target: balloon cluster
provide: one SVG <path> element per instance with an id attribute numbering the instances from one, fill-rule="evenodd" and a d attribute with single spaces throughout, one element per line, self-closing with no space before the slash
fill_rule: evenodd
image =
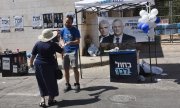
<path id="1" fill-rule="evenodd" d="M 158 10 L 155 8 L 153 9 L 148 13 L 146 10 L 141 10 L 139 13 L 139 14 L 141 17 L 140 19 L 139 17 L 138 24 L 138 29 L 144 30 L 143 31 L 144 33 L 148 33 L 148 32 L 150 29 L 155 27 L 157 23 L 161 22 L 160 21 L 160 18 L 156 16 L 158 14 Z"/>

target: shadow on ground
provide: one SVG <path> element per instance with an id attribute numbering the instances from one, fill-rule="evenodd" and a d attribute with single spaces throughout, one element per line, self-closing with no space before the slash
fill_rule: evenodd
<path id="1" fill-rule="evenodd" d="M 74 106 L 74 107 L 78 105 L 85 105 L 97 102 L 101 100 L 101 99 L 98 98 L 98 96 L 93 97 L 88 99 L 83 99 L 69 100 L 63 100 L 58 102 L 57 104 L 58 108 L 63 107 Z"/>
<path id="2" fill-rule="evenodd" d="M 158 64 L 157 66 L 162 68 L 163 69 L 163 73 L 165 73 L 165 75 L 158 75 L 155 77 L 162 79 L 175 79 L 175 82 L 178 84 L 180 84 L 180 64 L 176 63 L 178 64 Z"/>
<path id="3" fill-rule="evenodd" d="M 98 92 L 94 93 L 88 95 L 92 97 L 91 98 L 85 99 L 68 100 L 64 100 L 60 101 L 57 103 L 58 107 L 66 107 L 70 106 L 85 105 L 95 103 L 101 100 L 100 98 L 99 100 L 99 96 L 103 93 L 107 91 L 119 89 L 117 87 L 109 86 L 94 86 L 92 87 L 82 88 L 81 91 L 85 90 L 86 91 L 93 91 L 93 92 L 97 91 Z"/>
<path id="4" fill-rule="evenodd" d="M 89 91 L 98 91 L 98 92 L 90 94 L 88 95 L 93 96 L 98 96 L 103 93 L 107 91 L 119 89 L 117 87 L 109 86 L 94 86 L 92 87 L 82 88 L 82 90 Z"/>

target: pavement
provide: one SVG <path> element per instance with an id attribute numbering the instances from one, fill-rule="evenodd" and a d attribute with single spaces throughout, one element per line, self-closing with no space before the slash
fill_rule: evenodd
<path id="1" fill-rule="evenodd" d="M 102 62 L 101 57 L 97 56 L 98 57 L 81 56 L 81 67 L 82 77 L 80 80 L 81 88 L 81 92 L 77 93 L 73 90 L 66 93 L 63 92 L 65 82 L 64 78 L 58 81 L 60 95 L 56 97 L 57 104 L 53 106 L 46 106 L 52 108 L 179 108 L 180 106 L 180 84 L 180 60 L 179 62 L 180 56 L 180 44 L 174 43 L 170 44 L 163 44 L 161 47 L 163 54 L 159 54 L 164 56 L 161 56 L 156 59 L 152 57 L 152 64 L 155 65 L 157 61 L 157 66 L 163 68 L 163 74 L 152 77 L 157 80 L 152 82 L 150 77 L 147 77 L 145 82 L 138 83 L 138 82 L 131 83 L 121 82 L 110 82 L 110 75 L 109 56 L 102 56 Z M 20 76 L 6 77 L 2 77 L 2 73 L 0 73 L 0 108 L 39 108 L 38 103 L 39 105 L 40 98 L 36 80 L 36 79 L 32 70 L 28 75 Z M 72 70 L 70 70 L 71 82 L 73 89 L 74 78 Z M 142 59 L 149 62 L 149 58 L 140 58 L 140 62 Z M 59 64 L 60 66 L 62 61 L 61 58 L 58 58 Z"/>

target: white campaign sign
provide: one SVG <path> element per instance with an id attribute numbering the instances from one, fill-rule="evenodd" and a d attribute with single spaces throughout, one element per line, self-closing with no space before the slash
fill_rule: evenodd
<path id="1" fill-rule="evenodd" d="M 4 57 L 2 59 L 2 69 L 5 70 L 10 70 L 10 58 Z"/>
<path id="2" fill-rule="evenodd" d="M 17 73 L 18 72 L 17 69 L 18 69 L 17 65 L 13 65 L 13 73 Z"/>
<path id="3" fill-rule="evenodd" d="M 42 28 L 43 23 L 42 18 L 42 16 L 38 15 L 34 16 L 32 18 L 32 25 L 33 29 L 38 29 Z"/>
<path id="4" fill-rule="evenodd" d="M 10 32 L 10 17 L 1 17 L 1 32 Z"/>
<path id="5" fill-rule="evenodd" d="M 24 29 L 24 25 L 23 16 L 14 16 L 14 21 L 15 31 L 23 31 Z"/>

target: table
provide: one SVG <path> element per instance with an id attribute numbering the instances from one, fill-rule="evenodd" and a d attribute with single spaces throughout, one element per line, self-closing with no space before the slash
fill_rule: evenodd
<path id="1" fill-rule="evenodd" d="M 4 53 L 0 54 L 0 70 L 2 73 L 2 77 L 15 76 L 17 76 L 24 75 L 28 73 L 28 66 L 27 62 L 26 51 L 22 51 L 20 52 L 16 53 L 18 52 L 13 53 L 5 54 Z"/>
<path id="2" fill-rule="evenodd" d="M 139 68 L 139 52 L 137 50 L 133 49 L 129 50 L 121 50 L 117 51 L 109 52 L 110 74 L 110 81 L 113 82 L 136 82 L 138 80 Z"/>

